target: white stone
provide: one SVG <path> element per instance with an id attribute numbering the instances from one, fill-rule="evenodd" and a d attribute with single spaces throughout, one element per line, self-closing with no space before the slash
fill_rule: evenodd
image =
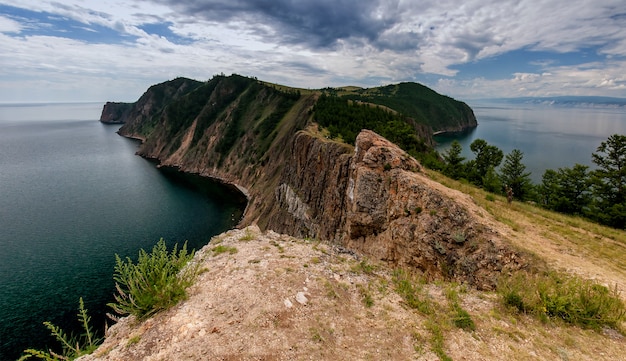
<path id="1" fill-rule="evenodd" d="M 307 297 L 306 297 L 304 292 L 298 292 L 296 296 L 296 301 L 304 306 L 308 301 Z"/>
<path id="2" fill-rule="evenodd" d="M 288 299 L 285 299 L 284 301 L 284 305 L 288 308 L 294 307 L 293 306 L 292 302 Z"/>

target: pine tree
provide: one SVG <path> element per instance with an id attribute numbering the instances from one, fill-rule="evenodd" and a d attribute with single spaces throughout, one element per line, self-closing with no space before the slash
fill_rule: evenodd
<path id="1" fill-rule="evenodd" d="M 622 229 L 626 226 L 626 135 L 621 135 L 615 134 L 611 136 L 597 148 L 597 153 L 592 153 L 592 160 L 599 167 L 592 173 L 593 191 L 595 200 L 594 206 L 589 215 L 603 223 Z"/>
<path id="2" fill-rule="evenodd" d="M 503 185 L 511 188 L 513 192 L 513 197 L 519 200 L 525 200 L 529 194 L 531 186 L 532 186 L 530 178 L 530 172 L 525 172 L 526 167 L 522 162 L 523 156 L 523 152 L 518 149 L 514 149 L 510 153 L 506 155 L 505 159 L 500 171 L 500 178 Z"/>

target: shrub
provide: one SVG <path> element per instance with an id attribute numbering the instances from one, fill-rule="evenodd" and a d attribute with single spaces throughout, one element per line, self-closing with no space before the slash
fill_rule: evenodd
<path id="1" fill-rule="evenodd" d="M 90 325 L 91 318 L 88 315 L 82 298 L 79 299 L 79 308 L 78 319 L 83 328 L 84 333 L 77 337 L 73 335 L 68 336 L 60 327 L 54 325 L 47 321 L 43 323 L 50 331 L 52 335 L 62 344 L 63 354 L 58 354 L 50 350 L 48 352 L 31 349 L 24 350 L 24 354 L 18 361 L 25 360 L 34 357 L 45 360 L 53 361 L 58 360 L 73 360 L 84 355 L 91 354 L 98 346 L 102 339 L 96 337 Z"/>
<path id="2" fill-rule="evenodd" d="M 502 280 L 498 286 L 498 291 L 502 298 L 504 304 L 524 313 L 532 314 L 544 320 L 551 319 L 559 319 L 571 324 L 587 328 L 598 329 L 605 326 L 617 328 L 626 317 L 626 306 L 620 298 L 617 288 L 610 289 L 591 280 L 586 280 L 556 272 L 542 273 L 534 275 L 521 272 L 513 276 Z"/>
<path id="3" fill-rule="evenodd" d="M 198 265 L 184 267 L 194 256 L 194 251 L 187 253 L 186 242 L 181 249 L 177 251 L 177 243 L 169 254 L 165 243 L 162 238 L 153 248 L 151 254 L 140 249 L 138 261 L 135 265 L 128 256 L 124 262 L 117 254 L 114 279 L 116 283 L 116 288 L 118 292 L 115 296 L 116 302 L 107 304 L 117 313 L 122 315 L 133 314 L 139 319 L 144 319 L 161 310 L 165 310 L 187 297 L 186 288 L 192 284 L 198 273 Z"/>

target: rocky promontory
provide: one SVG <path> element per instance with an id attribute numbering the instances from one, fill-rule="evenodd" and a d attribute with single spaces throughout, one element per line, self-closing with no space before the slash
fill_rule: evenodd
<path id="1" fill-rule="evenodd" d="M 476 219 L 461 201 L 461 194 L 448 195 L 421 174 L 419 163 L 399 147 L 372 131 L 362 130 L 353 146 L 327 137 L 316 123 L 313 108 L 320 93 L 302 93 L 268 86 L 254 79 L 233 76 L 217 77 L 205 84 L 181 78 L 152 87 L 129 110 L 119 134 L 144 140 L 137 154 L 159 161 L 160 165 L 212 178 L 235 185 L 247 195 L 249 202 L 240 226 L 257 224 L 262 230 L 270 230 L 295 236 L 327 240 L 388 262 L 417 269 L 432 278 L 453 279 L 483 289 L 493 288 L 498 272 L 523 268 L 527 264 L 519 253 L 506 246 L 499 237 Z"/>
<path id="2" fill-rule="evenodd" d="M 598 353 L 577 345 L 595 344 L 610 358 L 619 354 L 623 337 L 582 331 L 574 334 L 557 325 L 548 332 L 542 332 L 536 319 L 511 317 L 501 307 L 492 291 L 501 275 L 537 266 L 537 259 L 510 241 L 512 230 L 503 226 L 471 197 L 432 180 L 415 158 L 372 130 L 362 130 L 351 145 L 330 136 L 328 131 L 316 123 L 314 108 L 320 92 L 300 92 L 238 76 L 216 77 L 205 84 L 181 78 L 152 87 L 122 116 L 119 134 L 143 140 L 137 154 L 157 161 L 160 166 L 208 177 L 237 187 L 249 200 L 239 228 L 217 236 L 193 258 L 203 270 L 186 301 L 141 323 L 128 316 L 109 329 L 105 341 L 95 353 L 80 360 L 189 360 L 420 359 L 554 359 L 556 355 L 594 361 Z M 475 330 L 451 327 L 460 310 L 467 310 L 475 322 Z M 402 275 L 408 275 L 415 299 L 409 299 L 402 289 Z M 106 105 L 102 117 L 113 119 L 119 105 Z M 368 101 L 380 96 L 366 95 Z M 386 89 L 390 93 L 403 87 Z"/>

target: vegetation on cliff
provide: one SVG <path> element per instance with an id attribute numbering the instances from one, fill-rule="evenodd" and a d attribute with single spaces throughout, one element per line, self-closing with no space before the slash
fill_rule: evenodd
<path id="1" fill-rule="evenodd" d="M 327 128 L 332 138 L 339 137 L 344 141 L 350 144 L 354 144 L 357 136 L 363 129 L 369 129 L 383 136 L 414 156 L 429 149 L 424 137 L 423 130 L 411 120 L 385 107 L 372 106 L 366 103 L 351 101 L 341 97 L 323 94 L 317 102 L 313 110 L 315 121 L 321 126 Z"/>

